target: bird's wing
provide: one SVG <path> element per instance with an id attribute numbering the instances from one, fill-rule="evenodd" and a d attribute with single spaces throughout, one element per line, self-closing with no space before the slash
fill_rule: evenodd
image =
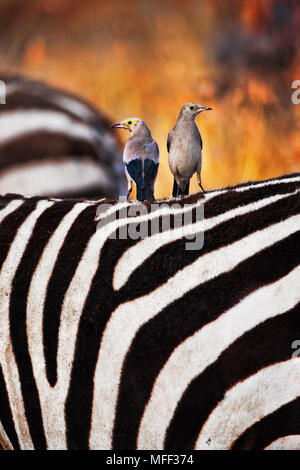
<path id="1" fill-rule="evenodd" d="M 145 144 L 144 149 L 145 147 L 144 170 L 144 181 L 146 186 L 148 185 L 152 185 L 155 181 L 158 169 L 159 161 L 159 149 L 157 143 L 153 139 L 151 143 L 149 143 Z"/>
<path id="2" fill-rule="evenodd" d="M 173 129 L 169 132 L 167 140 L 167 150 L 169 153 L 171 144 L 172 139 Z"/>
<path id="3" fill-rule="evenodd" d="M 202 138 L 200 133 L 199 132 L 200 141 L 201 151 L 203 147 L 203 143 Z"/>
<path id="4" fill-rule="evenodd" d="M 201 135 L 198 128 L 197 129 L 197 139 L 199 143 L 201 149 L 201 151 L 203 147 L 203 143 Z"/>
<path id="5" fill-rule="evenodd" d="M 126 151 L 124 161 L 128 173 L 139 189 L 147 188 L 147 186 L 152 186 L 156 178 L 159 162 L 159 151 L 157 143 L 153 140 L 135 149 L 135 150 L 128 145 Z"/>
<path id="6" fill-rule="evenodd" d="M 146 158 L 144 161 L 144 182 L 146 187 L 148 186 L 152 186 L 156 178 L 159 164 L 153 160 Z"/>
<path id="7" fill-rule="evenodd" d="M 144 158 L 148 158 L 152 160 L 157 163 L 159 162 L 159 149 L 157 144 L 155 140 L 151 140 L 153 141 L 144 145 L 145 155 L 144 153 Z"/>
<path id="8" fill-rule="evenodd" d="M 144 179 L 143 174 L 143 167 L 142 160 L 138 157 L 134 155 L 133 155 L 131 160 L 127 162 L 125 162 L 126 168 L 128 173 L 135 183 L 136 185 L 142 189 L 145 187 Z"/>

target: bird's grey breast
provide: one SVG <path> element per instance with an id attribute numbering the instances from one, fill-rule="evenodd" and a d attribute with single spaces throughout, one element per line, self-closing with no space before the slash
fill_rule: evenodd
<path id="1" fill-rule="evenodd" d="M 194 172 L 201 161 L 201 156 L 202 140 L 198 129 L 194 121 L 190 122 L 183 121 L 182 122 L 178 121 L 170 134 L 169 141 L 169 162 L 171 170 L 175 173 L 179 173 L 184 176 L 188 177 Z"/>

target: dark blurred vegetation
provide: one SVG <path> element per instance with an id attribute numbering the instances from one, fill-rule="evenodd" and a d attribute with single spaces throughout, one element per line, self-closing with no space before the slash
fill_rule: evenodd
<path id="1" fill-rule="evenodd" d="M 299 170 L 300 156 L 300 107 L 291 103 L 291 82 L 300 78 L 300 5 L 298 0 L 212 0 L 208 1 L 190 0 L 146 0 L 116 1 L 86 0 L 82 2 L 67 0 L 0 0 L 0 64 L 2 68 L 25 73 L 81 94 L 105 111 L 115 121 L 131 116 L 139 116 L 147 121 L 160 145 L 162 162 L 156 188 L 157 197 L 170 195 L 171 179 L 167 164 L 166 135 L 176 119 L 179 108 L 186 102 L 195 101 L 214 107 L 214 112 L 201 115 L 197 121 L 203 134 L 204 148 L 203 184 L 209 189 L 252 179 L 261 179 Z M 195 181 L 192 189 L 198 189 Z"/>

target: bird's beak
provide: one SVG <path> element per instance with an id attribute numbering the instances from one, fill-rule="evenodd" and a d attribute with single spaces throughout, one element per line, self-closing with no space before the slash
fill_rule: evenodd
<path id="1" fill-rule="evenodd" d="M 122 123 L 118 123 L 111 125 L 110 128 L 118 128 L 129 129 L 129 128 L 126 124 Z"/>
<path id="2" fill-rule="evenodd" d="M 200 108 L 200 111 L 211 110 L 213 109 L 211 107 L 203 106 Z"/>

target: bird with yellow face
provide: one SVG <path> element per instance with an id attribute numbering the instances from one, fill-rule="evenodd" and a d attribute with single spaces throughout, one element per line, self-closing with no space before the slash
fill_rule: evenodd
<path id="1" fill-rule="evenodd" d="M 111 126 L 113 128 L 120 128 L 128 130 L 131 134 L 125 145 L 123 155 L 123 159 L 125 166 L 125 171 L 128 182 L 128 187 L 127 200 L 132 192 L 132 183 L 134 182 L 136 186 L 137 200 L 142 201 L 146 200 L 150 201 L 154 201 L 154 184 L 157 174 L 159 162 L 159 149 L 156 141 L 152 138 L 150 130 L 144 121 L 139 118 L 129 118 Z"/>

